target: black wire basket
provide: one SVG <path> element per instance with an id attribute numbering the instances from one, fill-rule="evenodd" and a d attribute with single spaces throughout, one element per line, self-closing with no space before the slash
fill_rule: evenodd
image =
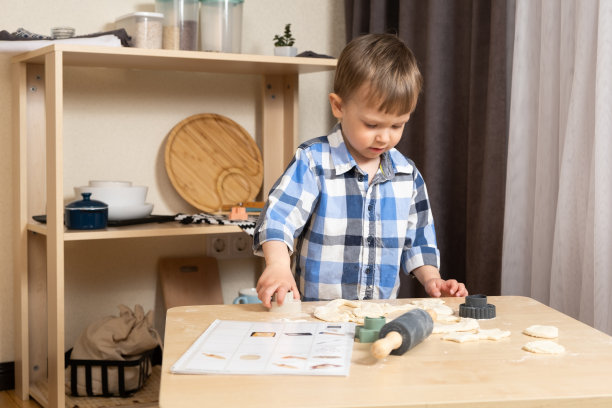
<path id="1" fill-rule="evenodd" d="M 70 390 L 72 396 L 107 397 L 114 397 L 118 396 L 123 398 L 131 396 L 137 391 L 142 388 L 152 369 L 154 354 L 157 349 L 150 350 L 142 354 L 138 359 L 132 360 L 89 360 L 71 359 L 72 348 L 65 353 L 65 368 L 70 367 Z M 127 389 L 125 383 L 126 369 L 131 370 L 138 371 L 138 380 L 136 388 Z M 99 366 L 101 386 L 101 393 L 95 391 L 92 383 L 93 373 Z M 117 392 L 110 392 L 111 388 L 109 385 L 109 372 L 116 370 L 117 376 Z M 84 368 L 85 376 L 85 385 L 86 395 L 79 394 L 78 389 L 84 385 L 79 383 L 79 378 L 78 374 L 82 367 Z"/>

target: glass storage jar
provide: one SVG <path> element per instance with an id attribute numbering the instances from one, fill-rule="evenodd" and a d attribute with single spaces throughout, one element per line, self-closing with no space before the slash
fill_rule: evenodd
<path id="1" fill-rule="evenodd" d="M 199 0 L 156 0 L 155 5 L 156 11 L 164 15 L 163 28 L 163 43 L 162 47 L 165 49 L 198 50 L 198 32 Z"/>
<path id="2" fill-rule="evenodd" d="M 201 50 L 208 51 L 240 53 L 241 49 L 241 45 L 243 4 L 244 0 L 201 0 L 200 16 Z"/>
<path id="3" fill-rule="evenodd" d="M 140 48 L 157 49 L 162 47 L 162 21 L 164 16 L 160 13 L 144 12 L 134 12 L 117 18 L 114 26 L 118 29 L 123 28 L 131 38 L 129 42 L 131 46 Z"/>

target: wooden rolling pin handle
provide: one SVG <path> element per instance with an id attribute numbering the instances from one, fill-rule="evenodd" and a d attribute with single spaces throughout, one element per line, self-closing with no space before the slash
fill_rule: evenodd
<path id="1" fill-rule="evenodd" d="M 403 339 L 401 334 L 396 331 L 390 331 L 385 337 L 378 340 L 372 344 L 371 349 L 371 353 L 375 358 L 380 359 L 387 357 L 391 352 L 393 350 L 400 347 L 402 344 Z"/>

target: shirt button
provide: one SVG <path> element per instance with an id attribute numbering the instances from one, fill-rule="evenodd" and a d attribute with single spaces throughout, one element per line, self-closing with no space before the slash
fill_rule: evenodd
<path id="1" fill-rule="evenodd" d="M 364 178 L 363 175 L 359 175 L 358 177 L 358 181 L 360 182 L 364 182 L 363 181 Z"/>
<path id="2" fill-rule="evenodd" d="M 371 211 L 373 210 L 373 205 L 371 204 L 369 205 L 368 206 L 368 210 Z"/>
<path id="3" fill-rule="evenodd" d="M 368 244 L 371 246 L 375 245 L 374 244 L 374 238 L 371 236 L 370 235 L 367 239 Z"/>
<path id="4" fill-rule="evenodd" d="M 370 274 L 372 273 L 372 269 L 371 267 L 367 267 L 365 271 L 365 273 L 369 275 Z"/>

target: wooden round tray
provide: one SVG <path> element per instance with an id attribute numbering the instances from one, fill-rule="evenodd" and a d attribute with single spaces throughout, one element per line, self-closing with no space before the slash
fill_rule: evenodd
<path id="1" fill-rule="evenodd" d="M 216 114 L 197 114 L 189 117 L 178 123 L 169 133 L 165 151 L 165 167 L 172 184 L 180 196 L 193 206 L 202 211 L 212 212 L 220 210 L 223 205 L 235 205 L 240 202 L 254 201 L 261 187 L 263 179 L 263 166 L 261 154 L 254 140 L 239 124 L 224 116 Z"/>

